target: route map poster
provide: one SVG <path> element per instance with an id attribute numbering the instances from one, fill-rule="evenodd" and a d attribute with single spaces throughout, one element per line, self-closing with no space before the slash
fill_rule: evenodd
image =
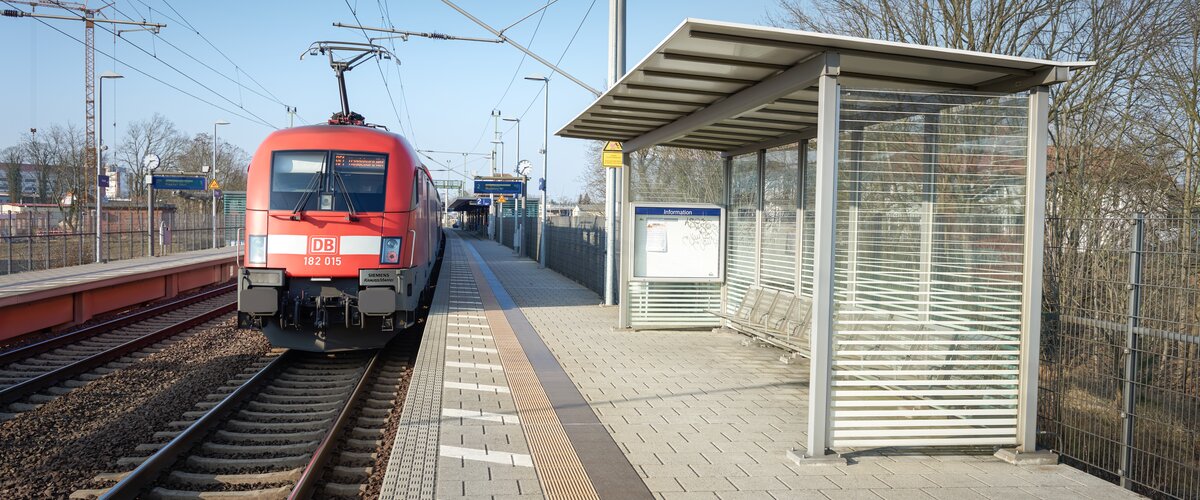
<path id="1" fill-rule="evenodd" d="M 650 281 L 722 281 L 723 209 L 714 205 L 690 206 L 656 206 L 634 205 L 634 241 L 633 278 Z"/>

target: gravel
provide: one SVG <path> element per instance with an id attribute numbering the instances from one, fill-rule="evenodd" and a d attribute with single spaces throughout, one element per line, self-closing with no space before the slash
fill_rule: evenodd
<path id="1" fill-rule="evenodd" d="M 234 317 L 230 315 L 199 327 L 201 332 L 120 370 L 113 372 L 43 406 L 0 424 L 0 498 L 65 498 L 74 491 L 87 486 L 95 475 L 116 469 L 115 460 L 123 456 L 135 456 L 134 447 L 141 443 L 152 441 L 152 434 L 181 415 L 267 352 L 270 346 L 261 333 L 234 328 Z"/>

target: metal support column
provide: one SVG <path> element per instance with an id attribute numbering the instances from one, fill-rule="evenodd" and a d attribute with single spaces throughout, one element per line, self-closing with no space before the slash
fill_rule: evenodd
<path id="1" fill-rule="evenodd" d="M 1029 140 L 1026 186 L 1026 196 L 1023 279 L 1024 296 L 1021 317 L 1022 332 L 1020 350 L 1017 436 L 1018 444 L 1015 450 L 1019 453 L 1030 453 L 1036 451 L 1036 429 L 1042 300 L 1042 275 L 1044 252 L 1045 190 L 1047 159 L 1049 94 L 1048 87 L 1039 85 L 1030 91 L 1028 132 Z"/>
<path id="2" fill-rule="evenodd" d="M 802 457 L 793 451 L 792 456 L 803 460 L 814 459 L 814 463 L 822 461 L 829 449 L 830 435 L 833 315 L 835 263 L 835 245 L 837 194 L 837 167 L 840 112 L 838 78 L 840 71 L 840 58 L 838 53 L 826 53 L 824 68 L 818 80 L 817 157 L 817 168 L 815 186 L 815 212 L 814 267 L 812 329 L 810 336 L 810 366 L 808 420 L 806 448 Z"/>
<path id="3" fill-rule="evenodd" d="M 606 187 L 605 210 L 606 235 L 605 258 L 604 305 L 612 305 L 616 302 L 613 287 L 616 268 L 617 240 L 616 213 L 620 206 L 628 203 L 618 203 L 619 193 L 628 191 L 618 191 L 618 185 L 621 177 L 629 177 L 625 175 L 620 175 L 624 168 L 620 169 L 605 168 Z M 610 0 L 609 63 L 608 85 L 610 89 L 625 73 L 626 64 L 625 51 L 626 0 Z"/>

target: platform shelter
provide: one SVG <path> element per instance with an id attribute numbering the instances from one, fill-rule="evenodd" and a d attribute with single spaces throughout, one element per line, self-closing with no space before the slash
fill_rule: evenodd
<path id="1" fill-rule="evenodd" d="M 559 131 L 560 136 L 622 142 L 625 159 L 621 216 L 621 327 L 648 330 L 725 325 L 810 358 L 808 433 L 795 452 L 797 460 L 822 461 L 831 450 L 921 446 L 1004 446 L 1022 453 L 1034 451 L 1037 391 L 1049 88 L 1090 63 L 1066 63 L 789 30 L 687 19 L 624 77 Z M 718 152 L 709 155 L 650 150 L 651 145 Z"/>

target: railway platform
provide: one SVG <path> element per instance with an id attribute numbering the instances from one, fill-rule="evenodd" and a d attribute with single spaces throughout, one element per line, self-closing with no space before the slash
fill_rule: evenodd
<path id="1" fill-rule="evenodd" d="M 1015 466 L 992 456 L 992 448 L 850 450 L 841 465 L 798 465 L 786 453 L 805 440 L 809 365 L 803 357 L 781 362 L 782 351 L 750 342 L 737 334 L 706 331 L 627 331 L 616 329 L 617 309 L 596 306 L 601 301 L 593 292 L 490 241 L 451 230 L 438 285 L 384 479 L 381 498 L 722 498 L 834 499 L 851 498 L 1138 498 L 1135 494 L 1067 465 Z"/>
<path id="2" fill-rule="evenodd" d="M 226 281 L 232 278 L 236 269 L 236 250 L 231 247 L 195 251 L 156 257 L 147 257 L 0 276 L 0 341 L 39 330 L 62 328 L 82 323 L 96 315 L 155 300 L 173 297 L 180 292 Z"/>

